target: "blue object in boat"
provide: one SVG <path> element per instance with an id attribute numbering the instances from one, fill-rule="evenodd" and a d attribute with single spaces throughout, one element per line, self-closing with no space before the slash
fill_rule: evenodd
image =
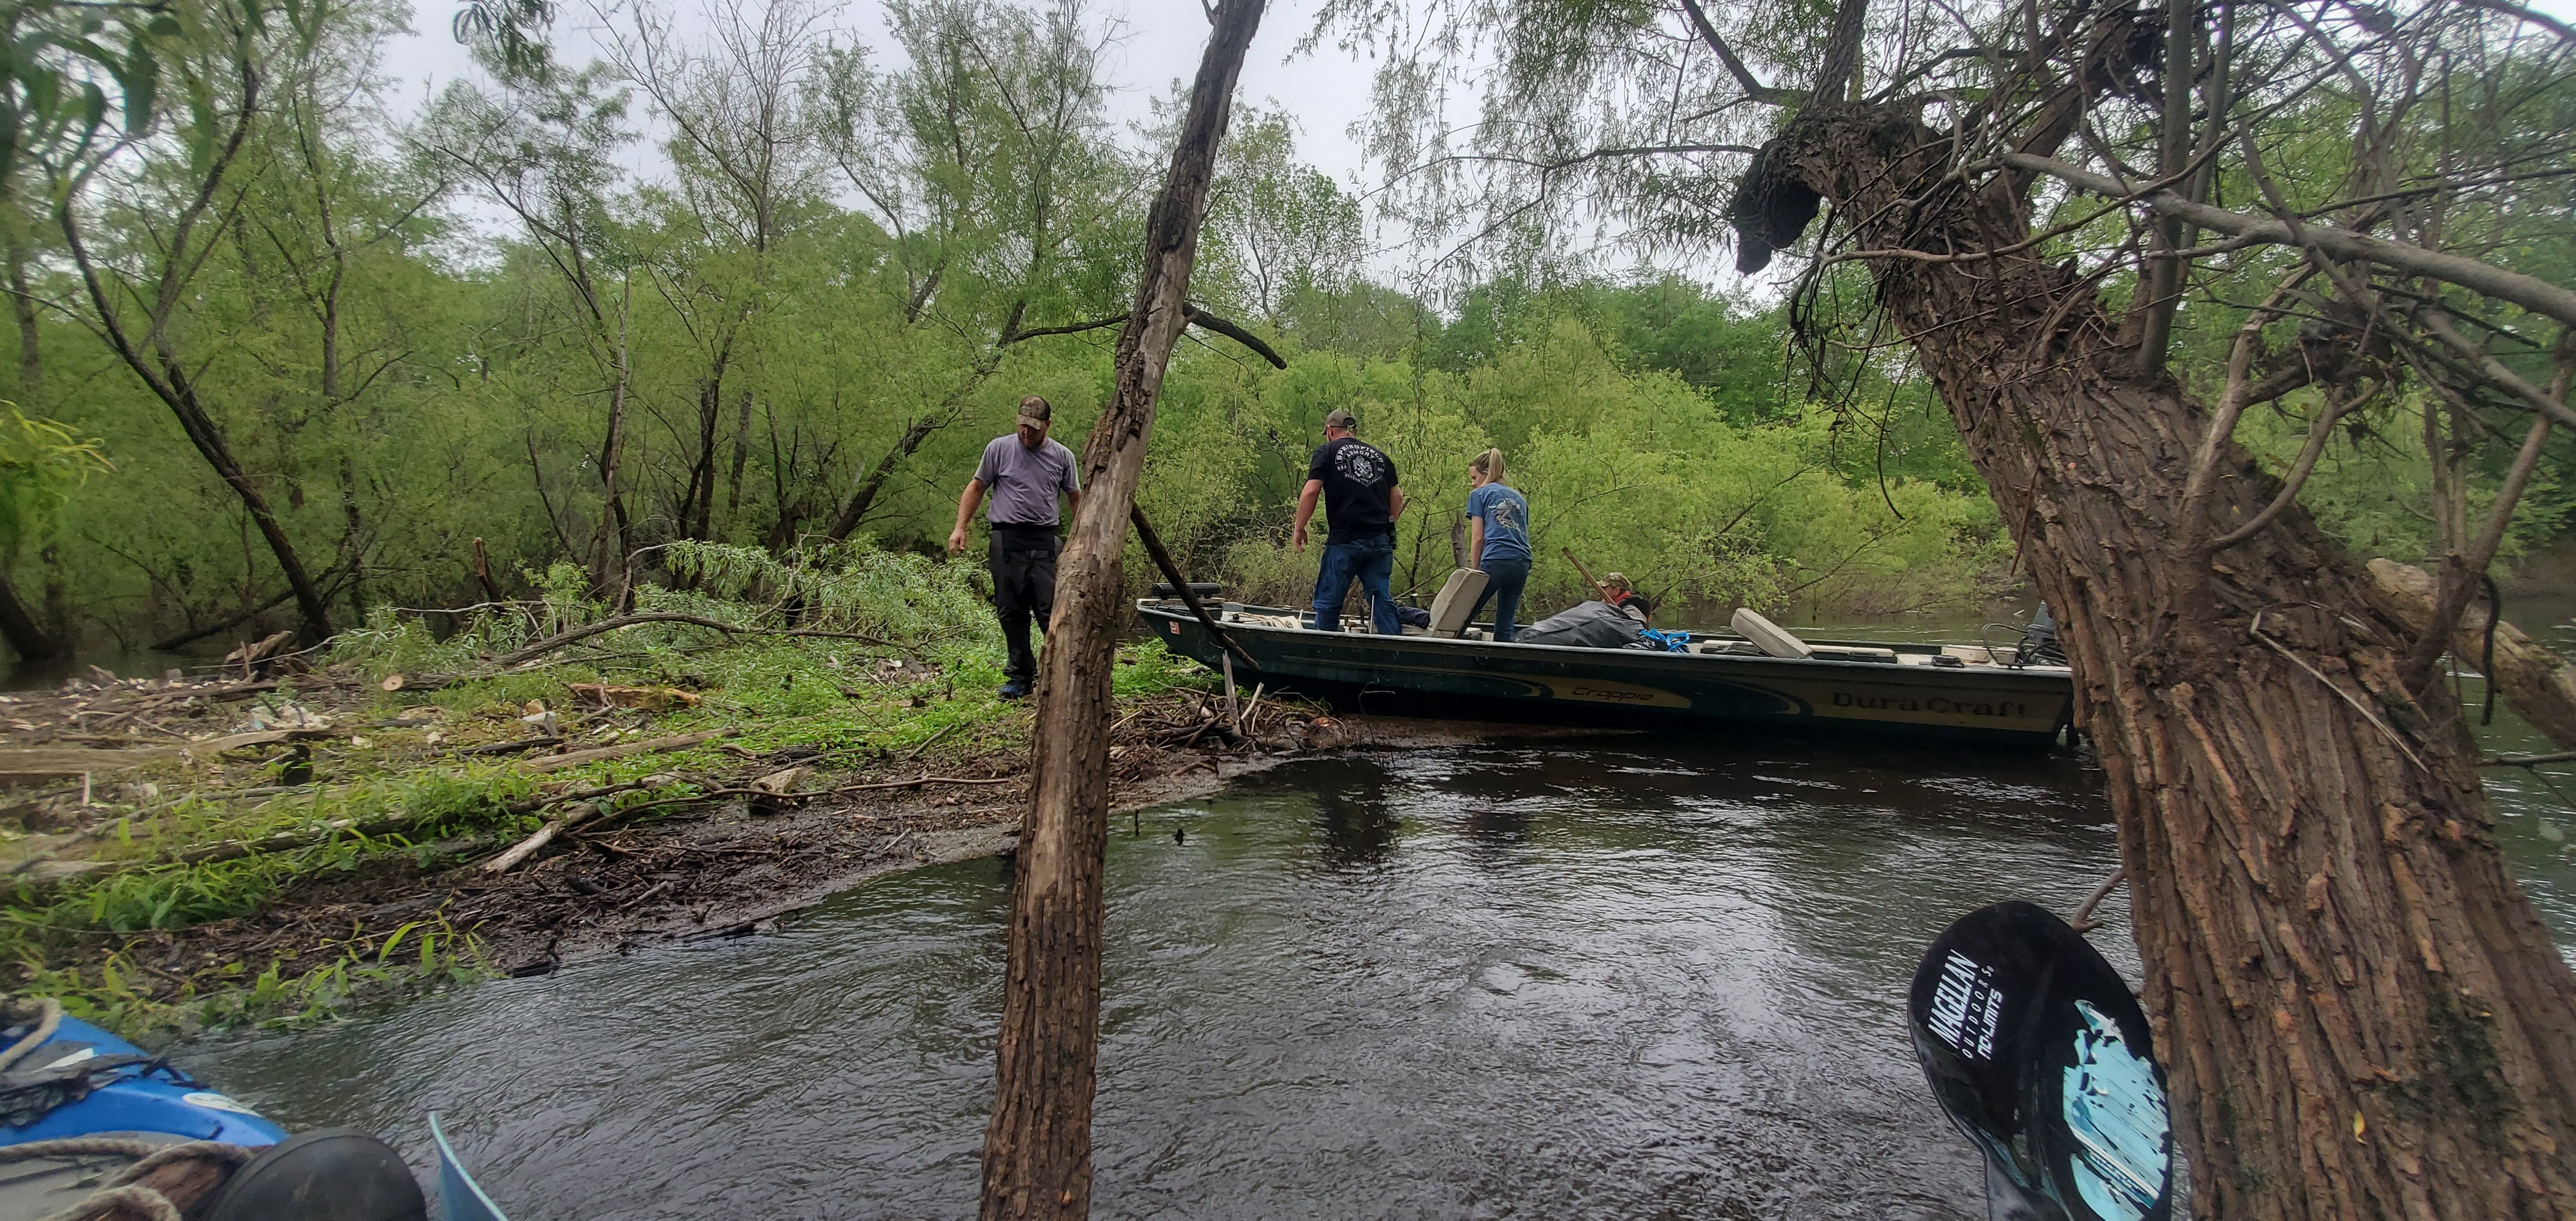
<path id="1" fill-rule="evenodd" d="M 285 1138 L 285 1131 L 240 1102 L 207 1088 L 170 1063 L 87 1022 L 64 1016 L 53 1034 L 0 1075 L 0 1146 L 101 1133 L 164 1133 L 184 1138 L 263 1148 Z"/>
<path id="2" fill-rule="evenodd" d="M 473 1178 L 453 1149 L 442 1128 L 437 1112 L 429 1114 L 429 1125 L 439 1156 L 439 1221 L 508 1221 L 503 1213 Z"/>

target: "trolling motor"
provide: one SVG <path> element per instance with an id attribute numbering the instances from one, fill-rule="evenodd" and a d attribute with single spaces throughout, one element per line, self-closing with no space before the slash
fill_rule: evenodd
<path id="1" fill-rule="evenodd" d="M 1935 939 L 1913 978 L 1908 999 L 1909 1028 L 1928 1081 L 1943 1109 L 1985 1156 L 1989 1221 L 2168 1221 L 2172 1214 L 2170 1126 L 2165 1087 L 2145 1015 L 2121 977 L 2070 925 L 2037 905 L 2013 900 L 1970 912 Z"/>
<path id="2" fill-rule="evenodd" d="M 2059 628 L 2043 600 L 2037 607 L 2016 648 L 2018 665 L 2042 664 L 2065 665 L 2067 660 L 2059 638 Z"/>

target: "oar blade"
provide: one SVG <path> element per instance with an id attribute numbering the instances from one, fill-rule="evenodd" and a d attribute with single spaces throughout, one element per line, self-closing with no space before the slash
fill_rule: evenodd
<path id="1" fill-rule="evenodd" d="M 2008 902 L 1970 912 L 1935 940 L 1915 975 L 1909 995 L 1910 1030 L 1935 1098 L 1987 1158 L 1990 1212 L 1995 1221 L 2159 1221 L 2171 1216 L 2170 1131 L 2164 1081 L 2145 1016 L 2118 973 L 2064 921 L 2031 903 Z"/>

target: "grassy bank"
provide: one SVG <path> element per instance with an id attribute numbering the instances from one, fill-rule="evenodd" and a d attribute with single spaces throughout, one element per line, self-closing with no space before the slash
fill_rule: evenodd
<path id="1" fill-rule="evenodd" d="M 1016 788 L 1030 728 L 1025 705 L 998 700 L 998 635 L 963 566 L 855 549 L 787 568 L 759 553 L 705 547 L 673 560 L 691 590 L 639 589 L 630 609 L 585 601 L 578 572 L 556 571 L 543 600 L 416 617 L 388 613 L 320 649 L 227 675 L 137 683 L 90 682 L 8 705 L 13 755 L 66 777 L 21 796 L 0 859 L 9 876 L 0 957 L 15 965 L 17 992 L 61 996 L 69 1010 L 129 1032 L 328 1015 L 352 1003 L 515 967 L 507 943 L 543 933 L 546 963 L 563 936 L 679 902 L 697 918 L 772 896 L 759 886 L 661 885 L 660 906 L 642 881 L 618 894 L 621 861 L 658 852 L 682 869 L 725 870 L 720 855 L 753 849 L 670 839 L 683 823 L 724 823 L 778 864 L 777 894 L 822 876 L 806 860 L 974 802 L 986 822 Z M 1124 649 L 1115 679 L 1132 746 L 1151 752 L 1154 735 L 1212 745 L 1241 735 L 1207 733 L 1206 672 L 1150 643 Z M 552 824 L 558 837 L 521 867 L 491 871 L 495 855 Z M 820 812 L 893 799 L 907 808 L 822 822 Z M 1130 779 L 1143 756 L 1122 748 Z"/>

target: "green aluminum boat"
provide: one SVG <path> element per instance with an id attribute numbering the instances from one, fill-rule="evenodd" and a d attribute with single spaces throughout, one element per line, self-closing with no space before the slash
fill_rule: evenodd
<path id="1" fill-rule="evenodd" d="M 2069 726 L 2073 694 L 2069 669 L 2061 664 L 2019 664 L 2014 651 L 1974 646 L 1800 640 L 1746 611 L 1736 613 L 1737 633 L 1688 633 L 1687 652 L 1492 642 L 1473 626 L 1392 636 L 1311 630 L 1296 610 L 1210 602 L 1205 607 L 1253 665 L 1233 663 L 1191 609 L 1178 598 L 1154 597 L 1136 603 L 1148 630 L 1175 652 L 1220 669 L 1231 667 L 1237 686 L 1314 697 L 1349 711 L 1448 718 L 1667 728 L 1718 723 L 1754 729 L 1933 736 L 2028 747 L 2054 745 Z"/>

